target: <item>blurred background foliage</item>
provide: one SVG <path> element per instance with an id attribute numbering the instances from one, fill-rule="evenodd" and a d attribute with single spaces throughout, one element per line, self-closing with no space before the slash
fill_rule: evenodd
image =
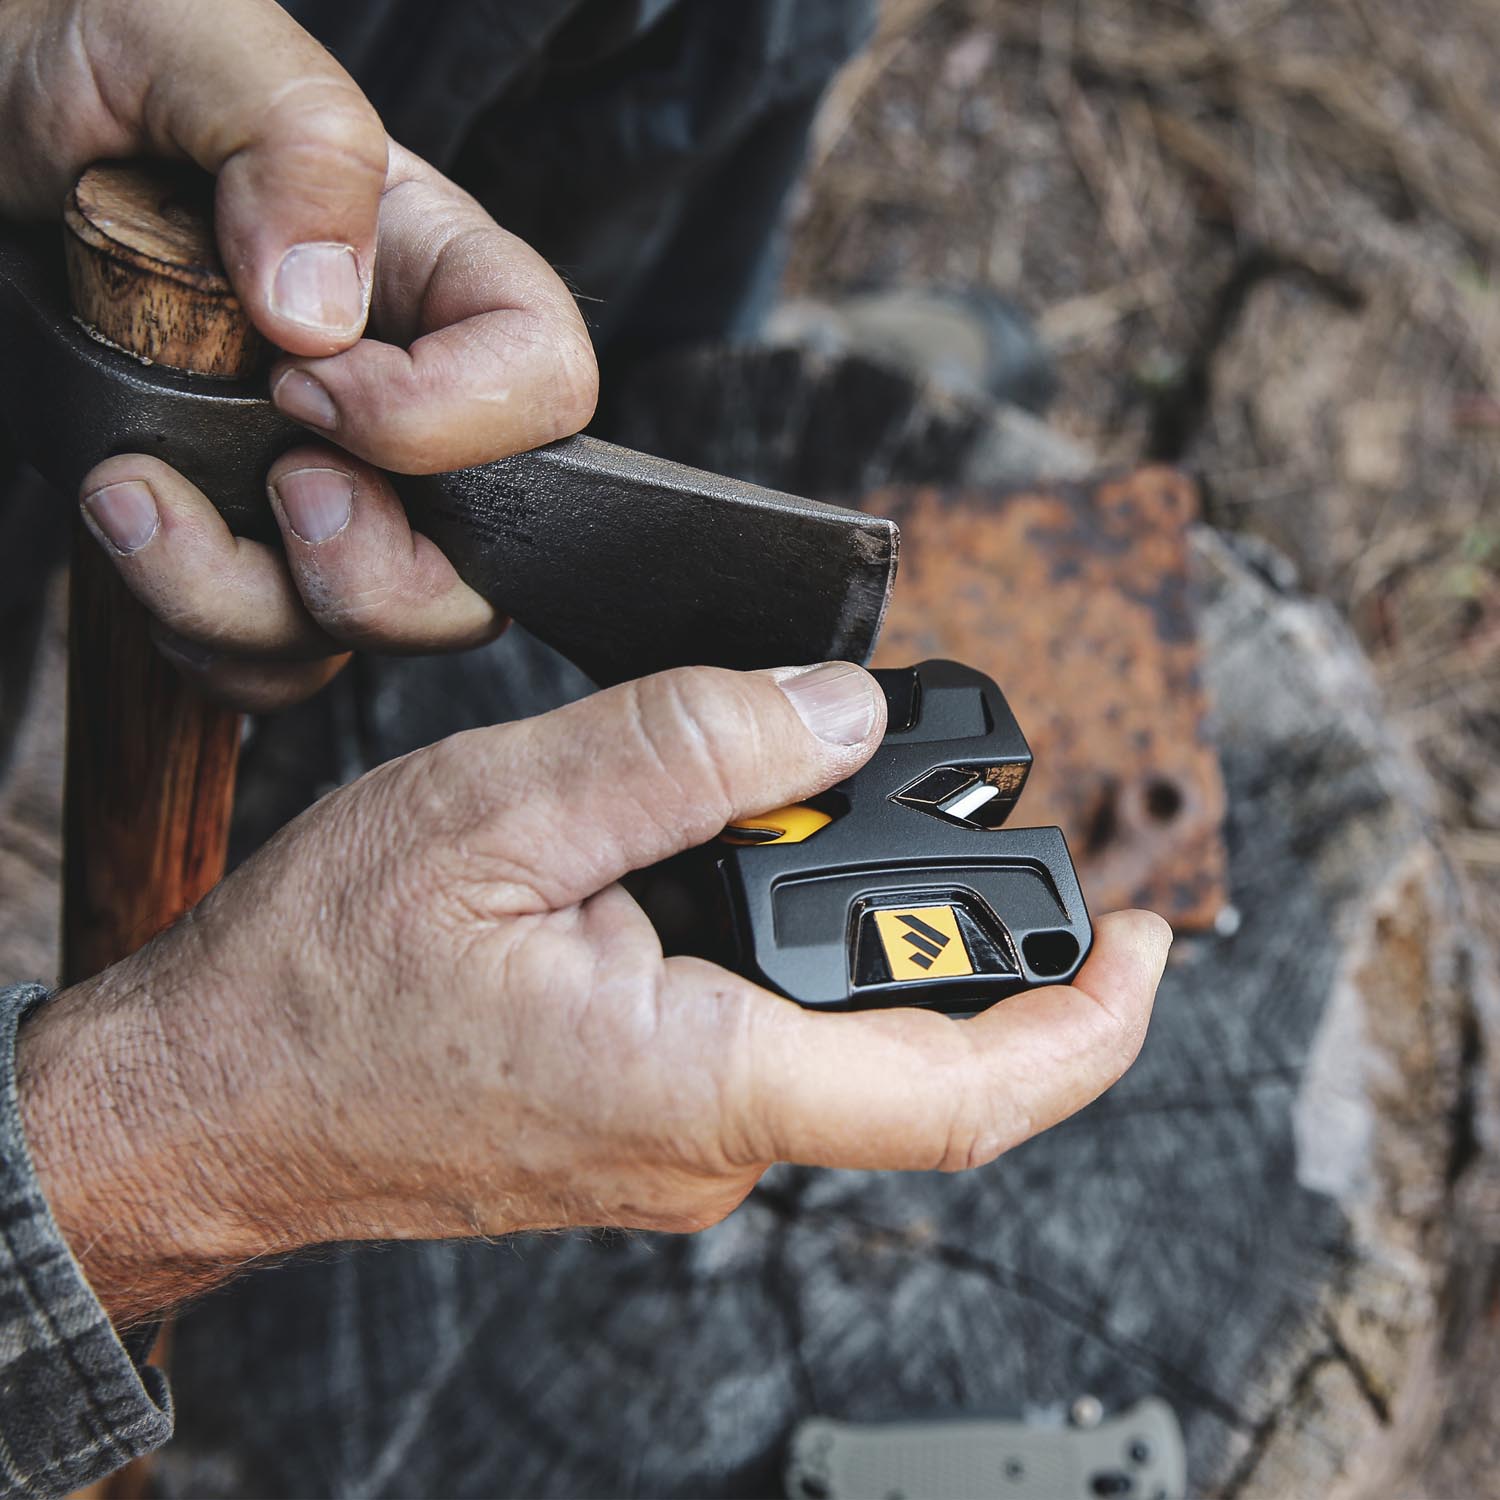
<path id="1" fill-rule="evenodd" d="M 1185 464 L 1203 483 L 1206 520 L 1269 542 L 1267 567 L 1286 569 L 1351 620 L 1374 661 L 1400 730 L 1416 744 L 1439 785 L 1446 843 L 1477 881 L 1486 918 L 1500 931 L 1500 224 L 1500 5 L 1478 0 L 887 0 L 875 45 L 843 76 L 822 115 L 798 218 L 787 291 L 821 299 L 897 284 L 992 291 L 1024 307 L 1055 362 L 1060 386 L 1048 418 L 1111 466 L 1157 457 Z"/>

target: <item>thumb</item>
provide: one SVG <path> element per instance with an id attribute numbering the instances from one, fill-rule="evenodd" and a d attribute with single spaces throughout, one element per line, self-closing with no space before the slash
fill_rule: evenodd
<path id="1" fill-rule="evenodd" d="M 435 768 L 434 781 L 459 777 L 473 796 L 457 839 L 468 854 L 488 850 L 520 910 L 551 910 L 582 900 L 621 877 L 709 840 L 733 819 L 790 803 L 825 789 L 855 771 L 877 747 L 885 727 L 885 697 L 868 672 L 838 661 L 809 668 L 743 673 L 707 668 L 680 669 L 628 683 L 520 725 L 456 736 L 433 749 L 456 763 Z M 483 864 L 469 866 L 484 880 Z"/>
<path id="2" fill-rule="evenodd" d="M 146 86 L 139 99 L 139 118 L 146 148 L 189 157 L 217 176 L 216 225 L 221 254 L 233 284 L 254 323 L 275 345 L 301 356 L 331 355 L 356 341 L 365 326 L 374 261 L 378 210 L 386 176 L 387 138 L 378 116 L 352 79 L 325 49 L 271 0 L 167 0 L 147 5 L 104 6 L 103 26 L 116 34 L 102 46 Z"/>

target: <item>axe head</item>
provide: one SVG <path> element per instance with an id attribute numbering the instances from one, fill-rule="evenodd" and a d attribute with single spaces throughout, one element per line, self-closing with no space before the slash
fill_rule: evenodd
<path id="1" fill-rule="evenodd" d="M 716 476 L 581 436 L 486 465 L 435 476 L 391 476 L 414 524 L 440 546 L 469 585 L 603 685 L 679 665 L 704 664 L 746 669 L 835 659 L 869 660 L 894 580 L 900 538 L 893 522 Z M 19 453 L 71 499 L 87 470 L 116 452 L 146 452 L 172 465 L 210 497 L 237 534 L 276 540 L 263 478 L 273 459 L 309 435 L 272 407 L 262 382 L 229 382 L 145 365 L 93 338 L 70 317 L 55 241 L 40 231 L 0 225 L 0 411 Z"/>

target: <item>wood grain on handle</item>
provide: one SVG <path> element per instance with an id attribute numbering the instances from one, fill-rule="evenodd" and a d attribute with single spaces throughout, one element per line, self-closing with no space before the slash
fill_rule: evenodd
<path id="1" fill-rule="evenodd" d="M 240 727 L 238 714 L 202 700 L 164 660 L 149 640 L 147 613 L 125 588 L 101 547 L 79 522 L 70 583 L 70 631 L 64 845 L 63 982 L 76 983 L 133 952 L 199 900 L 221 879 L 225 863 Z"/>
<path id="2" fill-rule="evenodd" d="M 221 878 L 225 865 L 240 729 L 239 715 L 205 701 L 166 664 L 149 639 L 147 611 L 126 590 L 109 556 L 78 521 L 70 582 L 70 634 L 64 832 L 63 982 L 73 983 L 130 954 L 201 899 Z M 214 249 L 208 197 L 182 168 L 107 164 L 88 169 L 64 209 L 66 258 L 74 313 L 92 333 L 131 356 L 212 376 L 249 374 L 265 349 L 235 298 Z M 84 1493 L 94 1500 L 135 1500 L 150 1490 L 149 1460 L 139 1460 Z M 165 1361 L 165 1331 L 152 1359 Z"/>
<path id="3" fill-rule="evenodd" d="M 212 229 L 212 180 L 196 169 L 162 164 L 116 163 L 90 167 L 78 181 L 64 206 L 64 248 L 73 313 L 94 335 L 139 359 L 204 375 L 238 379 L 252 374 L 269 358 L 268 346 L 246 316 L 219 259 Z"/>
<path id="4" fill-rule="evenodd" d="M 76 982 L 132 952 L 204 896 L 223 874 L 239 735 L 238 715 L 201 699 L 162 659 L 149 639 L 147 614 L 122 585 L 112 562 L 79 522 L 71 586 L 62 974 L 65 982 Z M 208 198 L 198 181 L 179 168 L 118 164 L 92 167 L 81 177 L 67 205 L 65 242 L 76 317 L 127 354 L 219 375 L 243 375 L 251 351 L 263 347 L 233 294 L 214 248 Z"/>

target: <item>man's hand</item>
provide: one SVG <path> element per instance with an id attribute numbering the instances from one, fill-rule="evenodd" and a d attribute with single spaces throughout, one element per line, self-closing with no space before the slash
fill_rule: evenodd
<path id="1" fill-rule="evenodd" d="M 216 222 L 225 265 L 252 320 L 287 355 L 271 371 L 272 396 L 283 411 L 338 446 L 310 445 L 283 456 L 267 478 L 286 553 L 232 536 L 210 503 L 178 474 L 146 456 L 116 456 L 84 481 L 84 517 L 155 619 L 164 651 L 208 692 L 262 710 L 293 702 L 327 681 L 354 647 L 384 651 L 460 649 L 490 639 L 504 624 L 427 539 L 413 533 L 381 469 L 430 473 L 501 457 L 578 431 L 593 413 L 598 377 L 586 328 L 566 287 L 538 255 L 496 225 L 470 197 L 389 139 L 352 78 L 272 0 L 10 0 L 0 7 L 0 216 L 56 217 L 75 178 L 94 159 L 184 156 L 217 175 Z"/>
<path id="2" fill-rule="evenodd" d="M 449 1237 L 578 1224 L 695 1230 L 729 1213 L 773 1160 L 858 1168 L 959 1169 L 979 1165 L 1086 1104 L 1125 1071 L 1141 1043 L 1170 938 L 1161 920 L 1140 912 L 1104 918 L 1077 986 L 1024 993 L 967 1022 L 913 1009 L 837 1015 L 807 1012 L 699 959 L 668 958 L 619 878 L 714 836 L 728 820 L 824 790 L 863 763 L 883 734 L 884 701 L 867 673 L 836 663 L 791 674 L 686 669 L 625 685 L 532 721 L 466 733 L 378 769 L 298 819 L 177 926 L 130 959 L 43 1007 L 21 1035 L 22 1101 L 33 1155 L 60 1224 L 116 1320 L 145 1318 L 254 1257 L 332 1240 Z"/>

